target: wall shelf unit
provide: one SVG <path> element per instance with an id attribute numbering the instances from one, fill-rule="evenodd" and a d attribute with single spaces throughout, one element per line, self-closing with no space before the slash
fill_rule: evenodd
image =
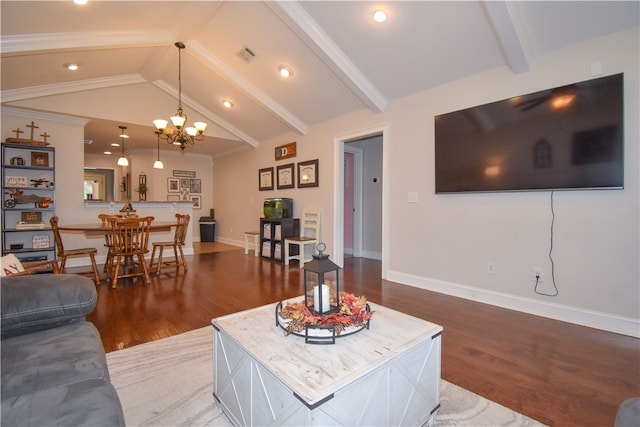
<path id="1" fill-rule="evenodd" d="M 54 237 L 49 220 L 55 213 L 55 149 L 51 147 L 10 143 L 2 143 L 2 244 L 2 255 L 13 253 L 22 261 L 52 260 L 56 258 Z"/>

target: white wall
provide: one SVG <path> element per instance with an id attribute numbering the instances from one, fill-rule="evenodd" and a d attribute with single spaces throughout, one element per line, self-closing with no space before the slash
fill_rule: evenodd
<path id="1" fill-rule="evenodd" d="M 581 44 L 538 58 L 531 71 L 515 75 L 507 68 L 493 70 L 391 102 L 384 114 L 374 114 L 364 111 L 312 127 L 305 136 L 285 135 L 262 143 L 258 149 L 248 154 L 216 160 L 214 172 L 214 190 L 221 240 L 240 243 L 243 230 L 257 229 L 263 197 L 293 197 L 296 216 L 305 207 L 320 207 L 323 213 L 322 240 L 335 251 L 333 214 L 336 204 L 333 187 L 340 175 L 335 164 L 336 139 L 375 127 L 385 127 L 385 183 L 383 229 L 387 229 L 388 243 L 383 245 L 383 276 L 391 280 L 573 322 L 638 336 L 640 312 L 639 183 L 639 41 L 638 28 Z M 542 291 L 550 292 L 551 266 L 549 259 L 551 214 L 550 192 L 447 195 L 435 195 L 433 166 L 434 136 L 433 117 L 439 114 L 522 94 L 593 78 L 591 70 L 594 63 L 600 64 L 604 75 L 625 72 L 625 189 L 609 191 L 572 191 L 555 193 L 554 270 L 559 293 L 556 298 L 535 294 L 532 279 L 532 266 L 543 267 L 546 278 Z M 320 188 L 259 192 L 257 188 L 257 169 L 277 165 L 273 160 L 273 147 L 294 140 L 299 144 L 296 162 L 318 158 L 320 163 Z M 418 204 L 407 204 L 407 192 L 418 192 Z M 488 260 L 497 264 L 497 275 L 486 274 Z"/>

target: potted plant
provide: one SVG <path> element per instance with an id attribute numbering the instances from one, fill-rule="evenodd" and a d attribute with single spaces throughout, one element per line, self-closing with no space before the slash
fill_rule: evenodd
<path id="1" fill-rule="evenodd" d="M 146 194 L 148 190 L 148 188 L 146 184 L 144 183 L 140 183 L 136 189 L 134 190 L 139 193 L 139 201 L 146 201 Z"/>

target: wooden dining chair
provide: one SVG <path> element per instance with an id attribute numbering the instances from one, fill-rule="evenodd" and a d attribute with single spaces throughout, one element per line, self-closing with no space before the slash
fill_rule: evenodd
<path id="1" fill-rule="evenodd" d="M 105 244 L 104 245 L 107 249 L 106 260 L 103 268 L 104 272 L 108 272 L 110 268 L 113 261 L 113 250 L 112 235 L 110 227 L 107 233 L 106 231 L 104 236 L 105 240 Z M 108 218 L 118 218 L 118 215 L 110 214 L 99 214 L 98 217 L 103 225 L 109 225 Z"/>
<path id="2" fill-rule="evenodd" d="M 176 268 L 176 273 L 182 266 L 185 272 L 187 271 L 187 266 L 183 251 L 183 247 L 185 242 L 188 226 L 190 219 L 190 215 L 177 214 L 175 215 L 177 223 L 173 241 L 152 242 L 153 247 L 149 269 L 153 271 L 154 267 L 158 275 L 162 268 Z M 163 250 L 170 247 L 173 251 L 173 259 L 163 260 Z M 156 250 L 158 253 L 158 257 L 156 261 Z"/>
<path id="3" fill-rule="evenodd" d="M 128 277 L 136 277 L 140 276 L 144 278 L 145 283 L 150 283 L 149 271 L 146 263 L 144 257 L 148 252 L 149 237 L 151 224 L 154 219 L 153 215 L 148 217 L 126 218 L 108 218 L 112 230 L 113 260 L 109 270 L 108 275 L 112 288 L 116 288 L 118 279 Z"/>
<path id="4" fill-rule="evenodd" d="M 53 216 L 50 220 L 56 246 L 59 263 L 59 271 L 64 274 L 67 259 L 70 258 L 89 257 L 91 262 L 94 277 L 94 281 L 98 286 L 100 283 L 100 277 L 95 259 L 97 248 L 87 248 L 65 249 L 58 226 L 58 216 Z"/>

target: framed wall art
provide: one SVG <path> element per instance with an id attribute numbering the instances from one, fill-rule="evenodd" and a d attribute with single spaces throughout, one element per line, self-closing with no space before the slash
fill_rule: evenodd
<path id="1" fill-rule="evenodd" d="M 287 189 L 295 187 L 295 173 L 294 164 L 290 163 L 285 165 L 277 166 L 277 189 Z"/>
<path id="2" fill-rule="evenodd" d="M 190 193 L 200 194 L 201 192 L 201 179 L 190 179 Z"/>
<path id="3" fill-rule="evenodd" d="M 171 194 L 167 195 L 167 201 L 171 201 L 176 202 L 180 201 L 180 195 L 178 194 Z"/>
<path id="4" fill-rule="evenodd" d="M 170 193 L 179 193 L 180 191 L 180 180 L 177 178 L 167 178 L 167 191 Z"/>
<path id="5" fill-rule="evenodd" d="M 48 167 L 49 165 L 49 160 L 48 153 L 44 152 L 32 151 L 31 154 L 31 166 L 42 167 Z"/>
<path id="6" fill-rule="evenodd" d="M 190 179 L 188 178 L 180 178 L 180 188 L 183 189 L 190 189 Z"/>
<path id="7" fill-rule="evenodd" d="M 298 188 L 315 187 L 319 187 L 319 159 L 309 161 L 301 162 L 297 163 L 298 169 Z"/>
<path id="8" fill-rule="evenodd" d="M 196 209 L 201 209 L 201 196 L 199 195 L 191 195 L 191 200 L 193 203 L 193 208 Z"/>
<path id="9" fill-rule="evenodd" d="M 259 191 L 269 190 L 273 190 L 274 186 L 274 181 L 273 177 L 274 167 L 259 169 Z"/>

